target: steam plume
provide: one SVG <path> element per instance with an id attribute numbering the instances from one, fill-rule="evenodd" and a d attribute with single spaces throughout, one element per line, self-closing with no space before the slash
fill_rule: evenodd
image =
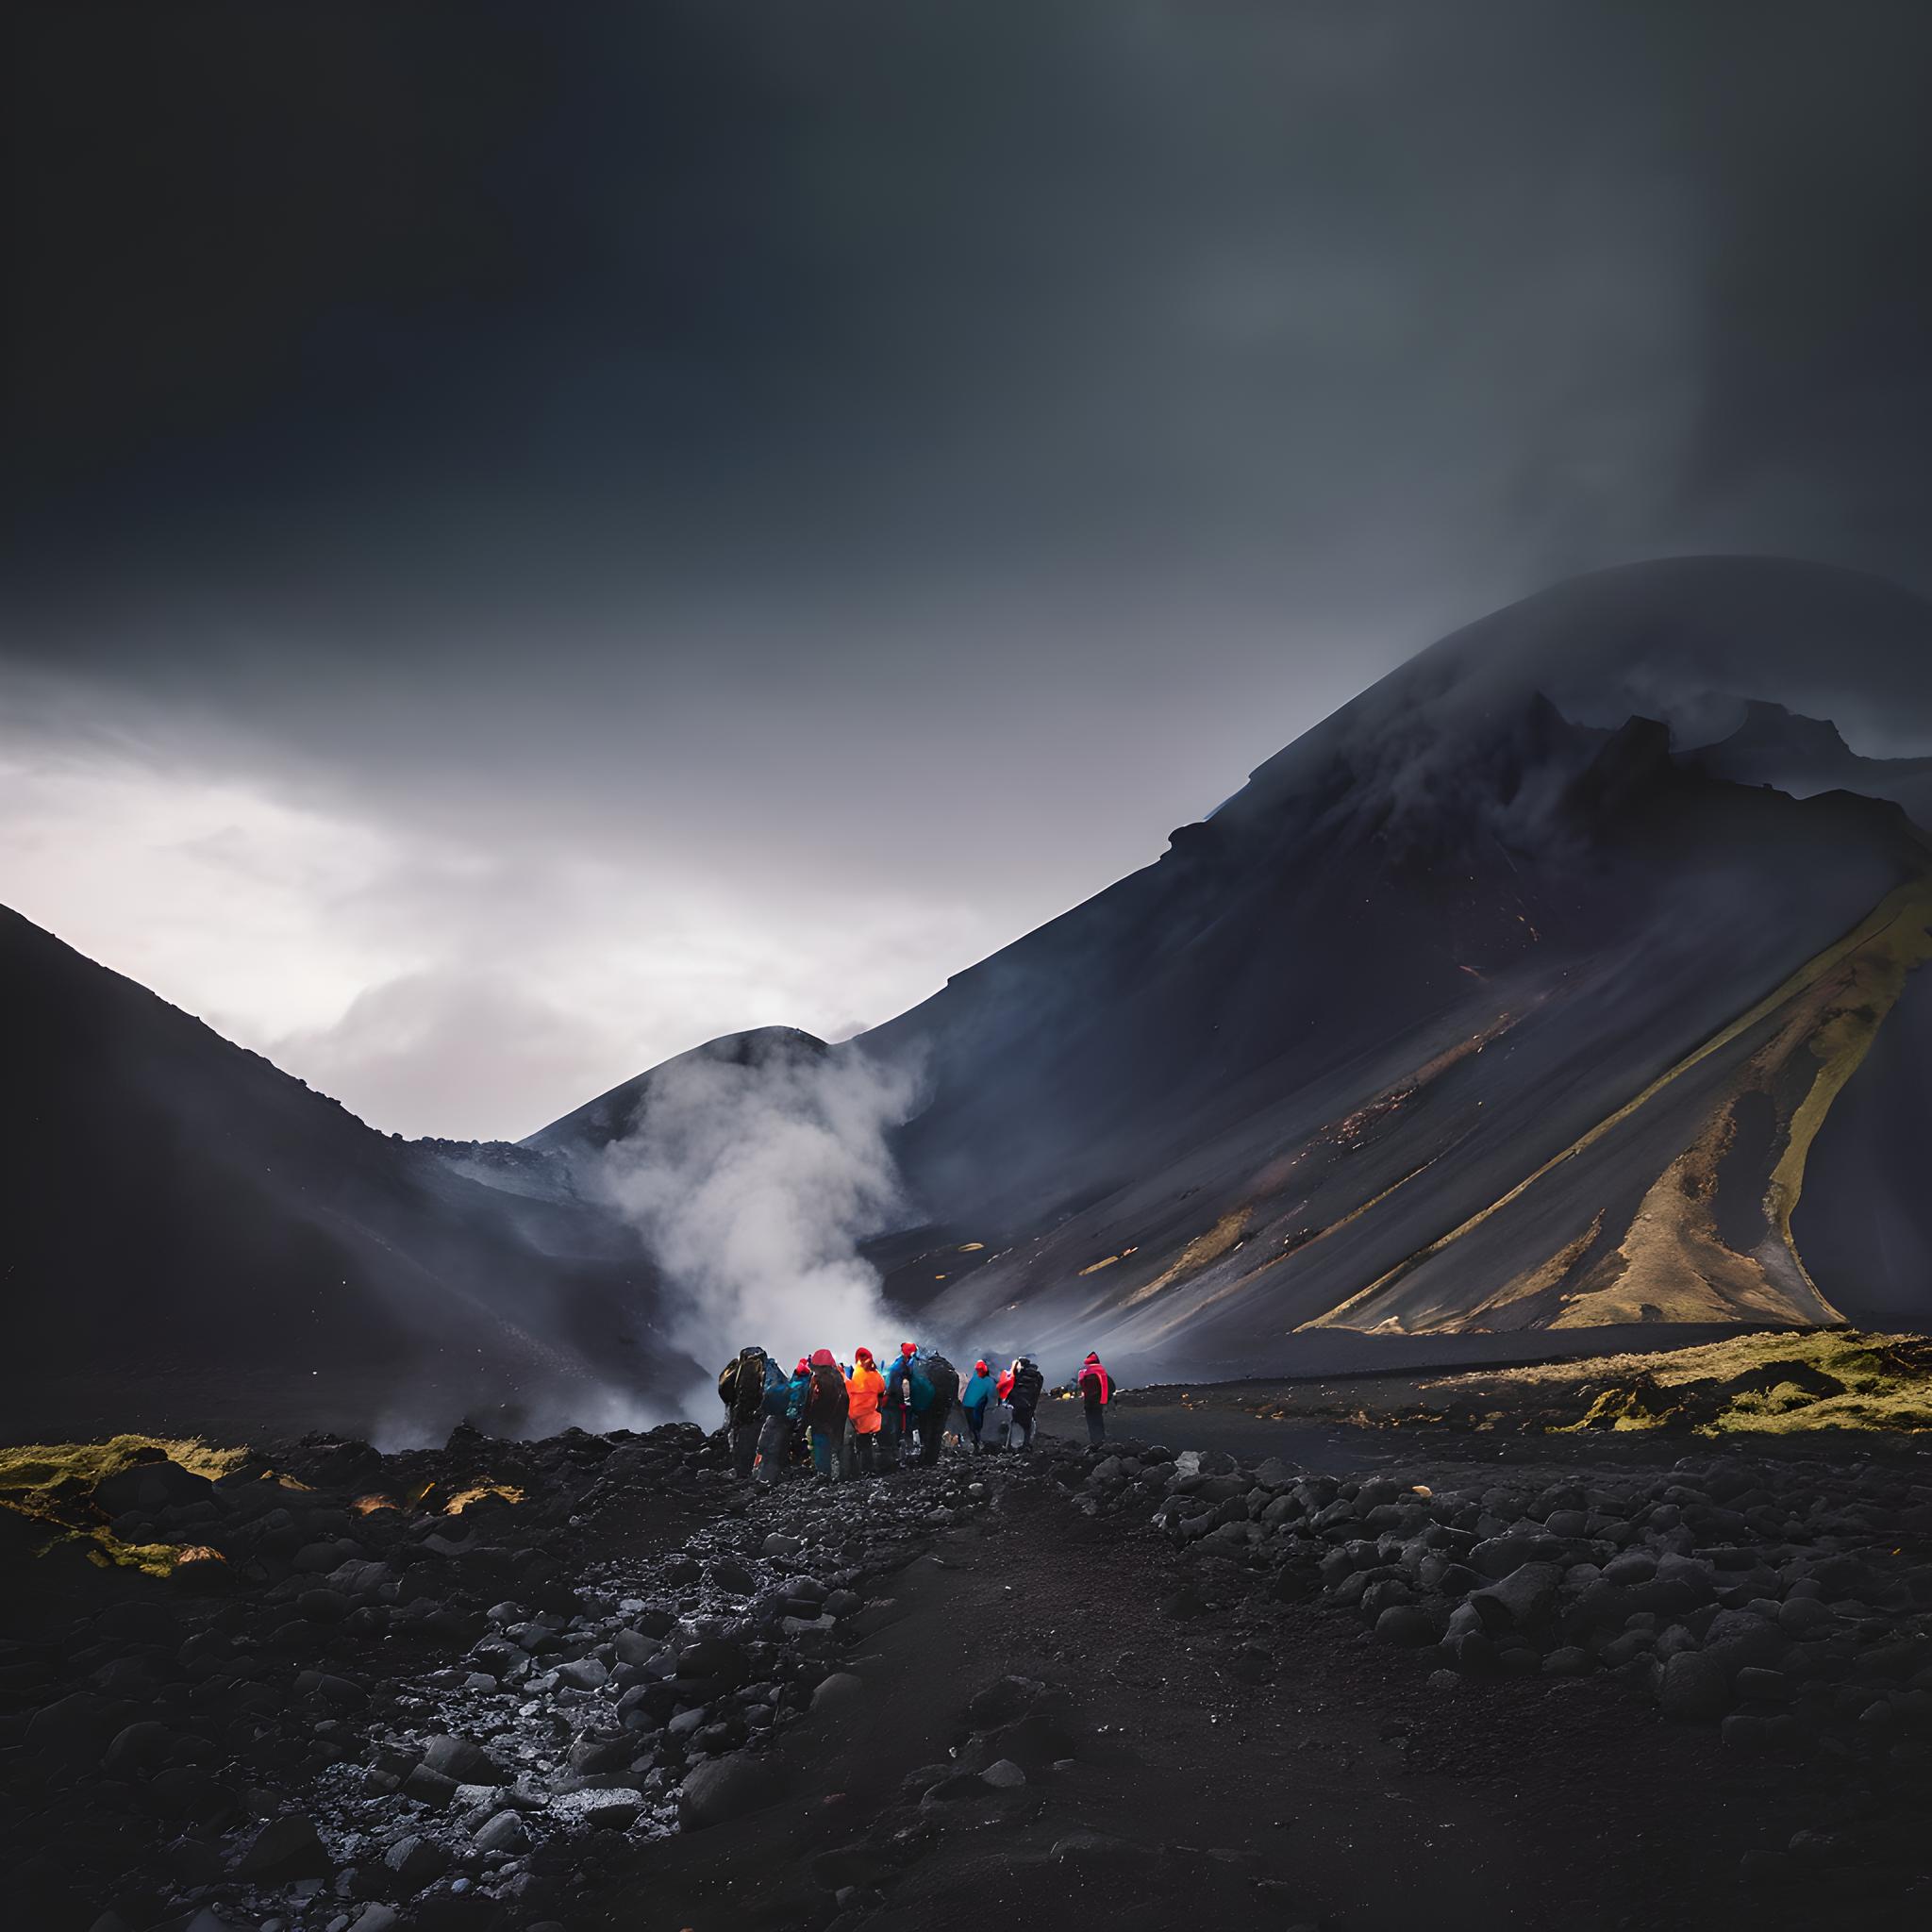
<path id="1" fill-rule="evenodd" d="M 602 1178 L 606 1192 L 642 1232 L 665 1277 L 671 1341 L 703 1363 L 720 1365 L 740 1348 L 756 1342 L 785 1362 L 823 1345 L 846 1359 L 857 1343 L 879 1349 L 889 1342 L 879 1274 L 858 1254 L 858 1241 L 887 1226 L 901 1202 L 900 1181 L 885 1136 L 912 1110 L 919 1084 L 915 1076 L 844 1047 L 743 1063 L 694 1057 L 662 1070 L 631 1133 L 607 1149 Z M 708 1416 L 716 1401 L 706 1391 L 695 1406 Z"/>

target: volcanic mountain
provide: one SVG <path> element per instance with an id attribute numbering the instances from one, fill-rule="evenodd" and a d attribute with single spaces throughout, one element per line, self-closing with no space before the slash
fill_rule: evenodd
<path id="1" fill-rule="evenodd" d="M 667 1341 L 658 1277 L 639 1240 L 603 1202 L 603 1149 L 647 1120 L 673 1070 L 710 1061 L 786 1088 L 858 1056 L 899 1071 L 920 1097 L 891 1140 L 908 1208 L 866 1247 L 912 1331 L 974 1350 L 1104 1348 L 1137 1376 L 1277 1374 L 1379 1354 L 1383 1337 L 1479 1358 L 1690 1326 L 1926 1323 L 1932 1314 L 1930 974 L 1932 761 L 1903 755 L 1932 740 L 1932 606 L 1871 578 L 1787 561 L 1712 558 L 1634 566 L 1560 584 L 1434 645 L 1287 748 L 1153 863 L 965 972 L 908 1013 L 838 1047 L 785 1028 L 728 1037 L 615 1088 L 519 1144 L 400 1143 L 12 915 L 0 917 L 0 991 L 11 1029 L 6 1261 L 13 1341 L 10 1424 L 101 1422 L 212 1425 L 228 1413 L 349 1423 L 617 1419 L 628 1399 L 675 1398 L 697 1373 Z"/>
<path id="2" fill-rule="evenodd" d="M 370 1129 L 342 1108 L 10 912 L 0 908 L 0 1005 L 8 1024 L 6 1423 L 12 1437 L 86 1426 L 202 1429 L 224 1424 L 442 1430 L 465 1411 L 507 1428 L 627 1417 L 654 1398 L 664 1410 L 696 1374 L 651 1325 L 653 1274 L 628 1229 L 518 1149 L 406 1143 Z"/>
<path id="3" fill-rule="evenodd" d="M 1857 758 L 1828 721 L 1765 707 L 1831 703 L 1870 728 L 1932 722 L 1932 607 L 1869 578 L 1789 562 L 1715 558 L 1638 566 L 1564 584 L 1445 639 L 1268 762 L 1206 822 L 1181 828 L 1160 859 L 953 979 L 928 1001 L 842 1049 L 923 1067 L 927 1099 L 895 1146 L 919 1222 L 873 1244 L 891 1293 L 924 1328 L 977 1347 L 1108 1348 L 1146 1374 L 1280 1372 L 1332 1355 L 1336 1335 L 1496 1337 L 1614 1326 L 1925 1320 L 1924 1045 L 1932 852 L 1896 798 L 1920 803 L 1920 761 Z M 1807 796 L 1769 785 L 1756 753 L 1779 719 L 1780 774 Z M 568 1158 L 583 1115 L 531 1142 Z"/>

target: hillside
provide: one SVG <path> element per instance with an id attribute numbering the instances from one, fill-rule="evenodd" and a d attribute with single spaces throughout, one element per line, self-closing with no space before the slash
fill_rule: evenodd
<path id="1" fill-rule="evenodd" d="M 8 1212 L 4 1241 L 9 1327 L 3 1408 L 15 1441 L 42 1426 L 218 1426 L 225 1420 L 378 1429 L 394 1438 L 447 1424 L 466 1409 L 505 1424 L 623 1416 L 688 1378 L 651 1331 L 651 1272 L 621 1225 L 581 1204 L 521 1200 L 456 1174 L 430 1151 L 381 1136 L 327 1099 L 127 980 L 90 961 L 12 912 L 0 910 L 0 1008 L 9 1016 Z"/>
<path id="2" fill-rule="evenodd" d="M 943 1331 L 1048 1350 L 1100 1343 L 1146 1374 L 1291 1370 L 1310 1331 L 1424 1335 L 1606 1324 L 1924 1320 L 1922 1208 L 1896 1121 L 1919 1117 L 1927 848 L 1890 794 L 1914 799 L 1915 761 L 1846 758 L 1824 775 L 1870 779 L 1872 795 L 1806 785 L 1798 798 L 1708 756 L 1673 754 L 1736 717 L 1749 742 L 1765 722 L 1750 699 L 1835 702 L 1849 714 L 1931 717 L 1932 610 L 1897 591 L 1838 572 L 1746 559 L 1698 559 L 1610 573 L 1557 588 L 1428 650 L 1267 764 L 1207 823 L 1180 830 L 1160 860 L 974 968 L 861 1043 L 875 1055 L 924 1057 L 936 1096 L 899 1148 L 931 1224 L 880 1244 L 893 1291 Z M 1833 1178 L 1817 1206 L 1803 1183 L 1815 1146 Z"/>
<path id="3" fill-rule="evenodd" d="M 1874 579 L 1779 559 L 1687 558 L 1603 573 L 1557 586 L 1434 645 L 1267 762 L 1208 821 L 1178 829 L 1161 858 L 952 979 L 932 998 L 844 1048 L 921 1071 L 926 1103 L 893 1145 L 921 1220 L 870 1245 L 908 1318 L 972 1348 L 1105 1349 L 1139 1375 L 1283 1373 L 1334 1354 L 1339 1334 L 1442 1338 L 1582 1328 L 1924 1320 L 1927 1214 L 1909 1173 L 1922 1118 L 1929 847 L 1907 809 L 1924 810 L 1925 761 L 1855 754 L 1824 707 L 1869 731 L 1932 727 L 1932 608 Z M 526 1147 L 580 1158 L 649 1108 L 646 1074 L 532 1138 Z M 799 1038 L 771 1032 L 702 1049 L 739 1058 Z M 1805 1187 L 1814 1151 L 1832 1177 L 1822 1201 Z"/>

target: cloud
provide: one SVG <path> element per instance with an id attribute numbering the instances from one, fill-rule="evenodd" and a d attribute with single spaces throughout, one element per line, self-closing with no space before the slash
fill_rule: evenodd
<path id="1" fill-rule="evenodd" d="M 0 895 L 250 1043 L 308 1056 L 382 1124 L 449 1133 L 525 1131 L 568 1102 L 562 1070 L 608 1052 L 610 1082 L 709 1033 L 781 1021 L 824 1035 L 882 1017 L 1149 858 L 1282 745 L 1433 638 L 1567 572 L 1667 551 L 1789 550 L 1927 581 L 1932 126 L 1918 98 L 1932 13 L 1884 7 L 1821 36 L 1815 6 L 1755 6 L 1747 60 L 1724 8 L 1374 0 L 1347 8 L 1125 1 L 779 8 L 719 0 L 562 16 L 425 4 L 288 27 L 271 13 L 196 33 L 157 14 L 103 38 L 73 8 L 34 13 L 25 63 L 48 80 L 15 104 L 18 399 L 0 604 L 0 746 L 13 764 Z M 491 1025 L 555 1047 L 558 1079 L 526 1054 L 492 1103 L 403 1010 L 427 984 L 452 989 L 486 1058 Z M 470 84 L 446 85 L 452 31 Z"/>
<path id="2" fill-rule="evenodd" d="M 381 1126 L 402 1124 L 423 1132 L 433 1123 L 450 1138 L 482 1137 L 472 1124 L 503 1122 L 510 1106 L 519 1124 L 550 1107 L 561 1111 L 606 1086 L 623 1042 L 605 1016 L 573 1012 L 532 991 L 509 973 L 453 966 L 408 974 L 358 991 L 341 1017 L 326 1027 L 287 1033 L 270 1043 L 269 1056 L 328 1094 L 351 1097 L 351 1108 Z"/>
<path id="3" fill-rule="evenodd" d="M 950 969 L 1009 937 L 944 891 L 827 891 L 820 878 L 719 867 L 674 841 L 576 856 L 561 848 L 541 815 L 515 841 L 489 823 L 466 837 L 444 821 L 421 828 L 388 813 L 358 818 L 333 804 L 291 805 L 262 782 L 215 774 L 120 743 L 0 733 L 0 900 L 336 1098 L 379 1129 L 458 1139 L 521 1138 L 598 1092 L 705 1040 L 758 1024 L 787 1024 L 839 1038 L 924 998 Z"/>

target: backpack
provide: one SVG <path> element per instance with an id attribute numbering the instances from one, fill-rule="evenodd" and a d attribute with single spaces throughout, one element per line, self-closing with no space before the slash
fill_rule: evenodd
<path id="1" fill-rule="evenodd" d="M 943 1415 L 958 1397 L 961 1383 L 958 1371 L 945 1357 L 935 1350 L 916 1357 L 915 1374 L 925 1382 L 930 1391 L 927 1407 L 937 1407 Z M 915 1407 L 920 1407 L 915 1396 Z"/>
<path id="2" fill-rule="evenodd" d="M 845 1380 L 835 1365 L 822 1365 L 813 1369 L 811 1393 L 808 1399 L 808 1413 L 824 1416 L 826 1426 L 838 1418 L 849 1415 L 849 1393 Z"/>
<path id="3" fill-rule="evenodd" d="M 759 1414 L 765 1386 L 766 1357 L 762 1351 L 755 1348 L 742 1351 L 738 1358 L 730 1412 L 734 1422 L 748 1422 Z"/>

